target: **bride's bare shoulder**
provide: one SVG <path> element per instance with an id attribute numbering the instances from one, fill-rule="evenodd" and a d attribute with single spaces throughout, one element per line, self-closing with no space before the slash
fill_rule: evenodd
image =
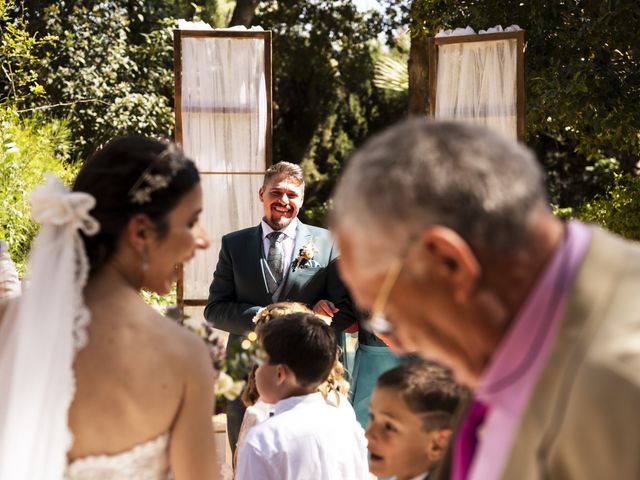
<path id="1" fill-rule="evenodd" d="M 210 365 L 209 355 L 204 340 L 185 326 L 180 325 L 177 321 L 163 316 L 156 312 L 153 313 L 160 318 L 155 318 L 154 321 L 163 325 L 162 331 L 167 337 L 171 344 L 174 354 L 178 356 L 181 364 L 185 365 L 189 368 L 193 368 L 196 365 L 205 362 Z"/>

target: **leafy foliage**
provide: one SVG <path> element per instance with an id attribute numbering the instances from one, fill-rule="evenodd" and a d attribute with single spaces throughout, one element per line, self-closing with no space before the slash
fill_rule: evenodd
<path id="1" fill-rule="evenodd" d="M 139 32 L 139 44 L 132 44 L 129 39 L 131 22 L 127 10 L 117 2 L 105 0 L 95 3 L 91 8 L 77 2 L 56 2 L 47 7 L 44 17 L 48 30 L 61 38 L 58 53 L 48 64 L 47 87 L 54 102 L 67 106 L 70 126 L 74 133 L 75 149 L 83 157 L 114 136 L 130 133 L 170 137 L 173 125 L 173 113 L 171 103 L 173 80 L 171 72 L 166 65 L 172 61 L 171 33 L 166 25 L 152 33 Z"/>
<path id="2" fill-rule="evenodd" d="M 43 181 L 45 172 L 52 172 L 65 183 L 70 183 L 77 170 L 77 165 L 68 163 L 70 146 L 70 133 L 64 121 L 46 121 L 40 117 L 21 119 L 12 114 L 4 113 L 0 115 L 0 238 L 6 239 L 13 259 L 20 273 L 23 271 L 31 242 L 37 230 L 37 226 L 31 218 L 27 194 Z"/>
<path id="3" fill-rule="evenodd" d="M 616 174 L 614 182 L 608 189 L 606 193 L 599 195 L 583 204 L 578 211 L 578 218 L 585 221 L 598 223 L 608 229 L 630 239 L 640 240 L 640 194 L 640 178 L 627 174 Z"/>
<path id="4" fill-rule="evenodd" d="M 500 24 L 504 26 L 516 24 L 525 29 L 527 46 L 525 57 L 528 143 L 537 151 L 548 172 L 553 202 L 565 207 L 580 205 L 585 199 L 603 191 L 612 179 L 612 172 L 620 169 L 629 172 L 640 155 L 640 138 L 637 131 L 640 120 L 640 104 L 631 100 L 640 95 L 639 45 L 636 38 L 640 25 L 640 3 L 624 1 L 596 2 L 589 0 L 577 0 L 565 2 L 545 1 L 524 1 L 515 3 L 505 0 L 482 1 L 476 0 L 447 1 L 443 0 L 415 0 L 411 2 L 388 1 L 388 30 L 402 23 L 410 23 L 413 36 L 432 35 L 442 28 L 473 26 L 476 30 Z"/>
<path id="5" fill-rule="evenodd" d="M 43 87 L 38 81 L 39 73 L 43 66 L 43 61 L 48 53 L 48 48 L 55 44 L 56 38 L 51 35 L 32 35 L 28 30 L 28 23 L 22 10 L 11 0 L 0 0 L 0 100 L 6 109 L 9 106 L 15 109 L 33 97 L 41 97 L 45 92 Z"/>
<path id="6" fill-rule="evenodd" d="M 302 2 L 291 0 L 283 0 L 276 2 L 264 2 L 253 23 L 273 30 L 274 138 L 274 161 L 286 160 L 302 165 L 308 181 L 308 186 L 305 196 L 305 220 L 314 224 L 322 224 L 328 207 L 327 203 L 333 184 L 349 154 L 371 134 L 404 114 L 406 94 L 376 89 L 372 83 L 375 59 L 379 52 L 376 37 L 381 28 L 381 19 L 375 14 L 361 14 L 351 1 L 337 0 L 329 3 L 317 0 Z"/>

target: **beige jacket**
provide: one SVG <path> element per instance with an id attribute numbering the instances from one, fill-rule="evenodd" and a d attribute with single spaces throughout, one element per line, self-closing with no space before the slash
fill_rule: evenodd
<path id="1" fill-rule="evenodd" d="M 569 296 L 567 307 L 552 349 L 524 413 L 502 476 L 504 480 L 572 479 L 581 480 L 640 480 L 640 245 L 623 240 L 598 228 L 594 228 L 592 239 Z M 448 478 L 449 467 L 445 462 L 438 478 Z"/>

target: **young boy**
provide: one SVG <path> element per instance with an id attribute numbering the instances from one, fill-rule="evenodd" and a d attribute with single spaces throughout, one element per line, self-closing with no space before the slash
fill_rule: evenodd
<path id="1" fill-rule="evenodd" d="M 363 431 L 353 415 L 346 415 L 343 410 L 327 403 L 318 388 L 327 378 L 334 364 L 337 353 L 336 339 L 333 329 L 315 315 L 307 313 L 294 313 L 274 319 L 258 328 L 258 332 L 265 355 L 263 362 L 257 369 L 255 378 L 259 396 L 265 402 L 275 404 L 273 416 L 249 430 L 244 445 L 240 447 L 236 476 L 236 480 L 361 479 L 368 478 L 366 443 Z"/>
<path id="2" fill-rule="evenodd" d="M 368 443 L 370 472 L 380 477 L 394 476 L 398 480 L 426 480 L 446 448 L 451 432 L 451 424 L 452 418 L 465 391 L 455 383 L 449 370 L 434 363 L 423 360 L 411 360 L 382 374 L 378 379 L 370 400 L 370 419 L 366 433 Z"/>

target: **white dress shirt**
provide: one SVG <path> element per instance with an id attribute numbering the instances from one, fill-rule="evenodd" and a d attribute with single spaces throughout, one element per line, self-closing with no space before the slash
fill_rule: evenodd
<path id="1" fill-rule="evenodd" d="M 370 478 L 368 468 L 366 442 L 364 431 L 355 418 L 350 418 L 340 409 L 326 403 L 320 392 L 307 395 L 294 397 L 282 400 L 276 404 L 274 416 L 255 426 L 247 433 L 246 440 L 239 453 L 239 458 L 235 480 L 357 480 Z"/>
<path id="2" fill-rule="evenodd" d="M 283 262 L 283 283 L 287 277 L 293 256 L 295 245 L 295 241 L 298 223 L 298 219 L 296 217 L 287 227 L 279 231 L 286 235 L 282 241 L 283 255 L 284 253 Z M 271 243 L 267 236 L 269 233 L 276 231 L 263 220 L 261 223 L 262 228 L 263 250 L 266 259 L 267 257 Z"/>
<path id="3" fill-rule="evenodd" d="M 428 471 L 423 472 L 423 473 L 411 478 L 410 480 L 423 480 L 428 479 L 429 471 Z M 393 476 L 390 480 L 397 480 L 397 477 Z"/>

